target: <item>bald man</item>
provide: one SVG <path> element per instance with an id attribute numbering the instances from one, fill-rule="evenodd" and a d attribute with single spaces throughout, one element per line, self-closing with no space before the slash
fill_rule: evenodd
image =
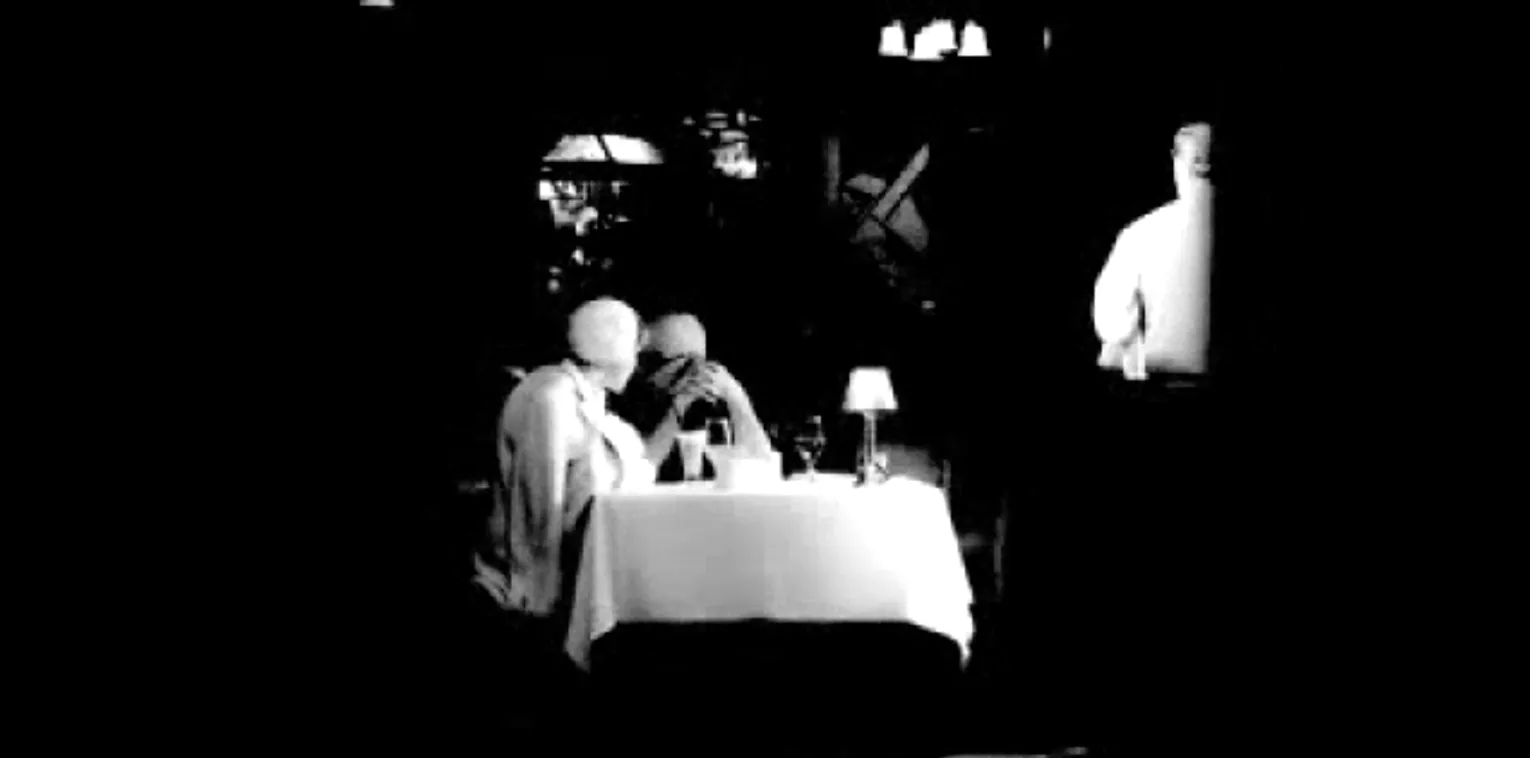
<path id="1" fill-rule="evenodd" d="M 1198 122 L 1185 125 L 1175 134 L 1171 157 L 1176 198 L 1132 222 L 1119 235 L 1094 287 L 1093 322 L 1102 344 L 1098 359 L 1099 366 L 1121 370 L 1128 379 L 1143 380 L 1150 372 L 1194 376 L 1206 373 L 1210 328 L 1209 317 L 1212 238 L 1211 125 Z"/>
<path id="2" fill-rule="evenodd" d="M 621 408 L 646 436 L 649 460 L 659 466 L 659 479 L 669 481 L 680 479 L 680 466 L 674 452 L 676 435 L 682 428 L 691 429 L 702 427 L 708 418 L 721 417 L 730 420 L 736 444 L 752 455 L 765 455 L 771 451 L 770 441 L 744 388 L 721 364 L 707 360 L 707 335 L 699 319 L 689 313 L 671 313 L 658 318 L 648 326 L 648 336 L 637 374 Z"/>

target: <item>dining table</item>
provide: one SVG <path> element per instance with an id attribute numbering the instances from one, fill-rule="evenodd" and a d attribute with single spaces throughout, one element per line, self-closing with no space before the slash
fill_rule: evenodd
<path id="1" fill-rule="evenodd" d="M 588 672 L 626 723 L 651 725 L 680 717 L 690 733 L 703 723 L 715 734 L 751 733 L 789 752 L 804 750 L 795 734 L 836 734 L 840 739 L 880 741 L 888 747 L 933 744 L 946 723 L 974 631 L 971 590 L 944 492 L 931 484 L 901 477 L 864 485 L 848 475 L 821 472 L 811 476 L 726 486 L 714 481 L 660 484 L 597 496 L 588 515 L 565 649 L 571 659 Z"/>

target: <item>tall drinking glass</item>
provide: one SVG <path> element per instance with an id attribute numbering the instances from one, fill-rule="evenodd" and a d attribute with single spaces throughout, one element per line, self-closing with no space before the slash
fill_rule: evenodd
<path id="1" fill-rule="evenodd" d="M 689 482 L 701 480 L 704 453 L 707 445 L 707 432 L 704 428 L 690 431 L 682 431 L 676 434 L 676 441 L 680 449 L 684 481 Z"/>

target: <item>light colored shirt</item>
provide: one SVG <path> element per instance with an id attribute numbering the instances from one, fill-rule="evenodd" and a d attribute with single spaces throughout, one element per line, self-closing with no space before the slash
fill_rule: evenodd
<path id="1" fill-rule="evenodd" d="M 1139 337 L 1149 371 L 1205 374 L 1210 334 L 1210 282 L 1212 247 L 1212 200 L 1209 193 L 1202 198 L 1174 200 L 1133 221 L 1118 236 L 1109 257 L 1096 282 L 1093 303 L 1093 324 L 1102 344 L 1098 365 L 1117 368 Z"/>
<path id="2" fill-rule="evenodd" d="M 625 486 L 653 482 L 653 469 L 644 457 L 644 444 L 635 429 L 607 411 L 605 391 L 591 382 L 569 362 L 534 370 L 510 395 L 501 414 L 498 436 L 499 476 L 489 526 L 489 546 L 475 556 L 477 579 L 506 608 L 546 617 L 557 610 L 572 576 L 580 546 L 568 540 L 594 496 Z"/>

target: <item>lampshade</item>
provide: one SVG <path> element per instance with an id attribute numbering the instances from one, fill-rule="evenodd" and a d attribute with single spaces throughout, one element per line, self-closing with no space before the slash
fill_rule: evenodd
<path id="1" fill-rule="evenodd" d="M 897 57 L 906 57 L 908 53 L 904 28 L 900 22 L 895 22 L 883 28 L 881 32 L 881 39 L 879 51 L 882 56 Z"/>
<path id="2" fill-rule="evenodd" d="M 957 49 L 954 31 L 950 21 L 941 19 L 934 21 L 925 27 L 915 36 L 913 50 L 910 57 L 915 60 L 940 60 L 944 53 Z"/>
<path id="3" fill-rule="evenodd" d="M 964 27 L 962 33 L 962 44 L 958 53 L 958 57 L 989 57 L 989 50 L 985 30 L 975 22 L 969 21 Z"/>
<path id="4" fill-rule="evenodd" d="M 888 370 L 881 367 L 863 367 L 852 370 L 846 393 L 844 410 L 851 412 L 891 411 L 897 409 L 897 402 L 892 387 Z"/>
<path id="5" fill-rule="evenodd" d="M 933 43 L 941 53 L 951 52 L 957 50 L 955 31 L 951 21 L 944 19 L 939 19 L 932 23 L 931 28 L 934 39 Z"/>

